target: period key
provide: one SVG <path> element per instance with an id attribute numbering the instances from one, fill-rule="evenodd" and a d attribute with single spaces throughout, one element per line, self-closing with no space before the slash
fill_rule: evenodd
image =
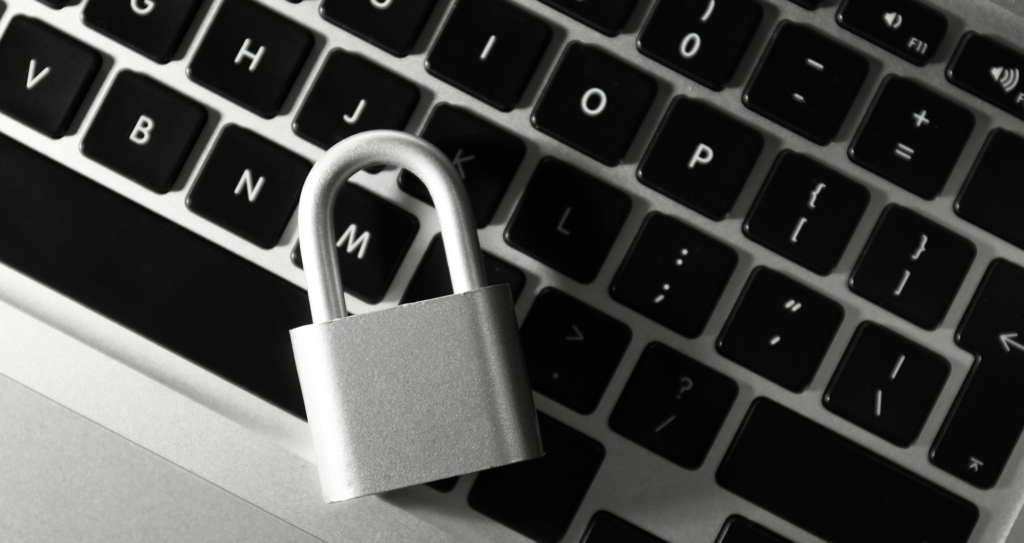
<path id="1" fill-rule="evenodd" d="M 1024 428 L 1024 396 L 1020 392 L 1024 384 L 1024 316 L 1020 309 L 1024 304 L 1024 269 L 1000 258 L 992 263 L 956 335 L 957 343 L 965 349 L 975 354 L 977 358 L 931 451 L 932 463 L 975 486 L 988 489 L 995 485 Z"/>

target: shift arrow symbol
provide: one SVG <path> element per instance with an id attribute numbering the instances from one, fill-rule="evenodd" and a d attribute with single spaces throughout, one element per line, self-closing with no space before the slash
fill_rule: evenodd
<path id="1" fill-rule="evenodd" d="M 1008 352 L 1011 350 L 1011 347 L 1015 348 L 1020 351 L 1024 352 L 1024 345 L 1013 340 L 1019 335 L 1015 332 L 1009 332 L 998 335 L 1001 342 L 1005 351 Z"/>

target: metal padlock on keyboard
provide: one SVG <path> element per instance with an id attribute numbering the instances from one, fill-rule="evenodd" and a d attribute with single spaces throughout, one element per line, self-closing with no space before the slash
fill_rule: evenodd
<path id="1" fill-rule="evenodd" d="M 326 502 L 341 501 L 535 458 L 543 454 L 531 392 L 525 369 L 511 294 L 507 285 L 486 287 L 482 257 L 466 192 L 451 163 L 438 149 L 420 138 L 401 132 L 379 130 L 356 134 L 334 145 L 313 167 L 305 182 L 299 205 L 299 231 L 314 324 L 291 330 L 291 339 L 315 450 L 322 492 Z M 380 163 L 405 168 L 425 182 L 437 210 L 454 290 L 453 295 L 350 317 L 346 313 L 331 210 L 341 187 L 355 172 Z"/>

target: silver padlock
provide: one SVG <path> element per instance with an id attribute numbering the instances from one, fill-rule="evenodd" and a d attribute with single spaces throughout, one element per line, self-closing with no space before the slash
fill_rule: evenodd
<path id="1" fill-rule="evenodd" d="M 401 132 L 378 130 L 356 134 L 334 145 L 311 169 L 300 197 L 298 225 L 314 324 L 291 330 L 291 339 L 316 456 L 322 493 L 327 503 L 345 500 L 536 458 L 543 454 L 531 392 L 525 370 L 511 294 L 507 285 L 486 287 L 483 264 L 468 197 L 450 161 L 437 148 L 420 138 Z M 437 210 L 454 290 L 454 295 L 354 316 L 347 316 L 339 267 L 332 210 L 341 186 L 356 172 L 379 163 L 407 169 L 424 182 Z"/>

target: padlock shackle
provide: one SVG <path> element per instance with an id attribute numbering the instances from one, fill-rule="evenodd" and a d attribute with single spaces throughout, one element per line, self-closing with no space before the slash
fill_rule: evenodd
<path id="1" fill-rule="evenodd" d="M 377 165 L 384 165 L 403 168 L 416 175 L 425 185 L 437 211 L 454 293 L 461 293 L 485 287 L 486 278 L 470 202 L 464 186 L 452 163 L 437 147 L 418 137 L 403 132 L 388 130 L 372 130 L 353 135 L 335 144 L 316 162 L 305 180 L 298 205 L 298 228 L 312 316 L 314 323 L 327 322 L 347 316 L 337 250 L 333 208 L 340 190 L 350 177 L 360 170 Z"/>

